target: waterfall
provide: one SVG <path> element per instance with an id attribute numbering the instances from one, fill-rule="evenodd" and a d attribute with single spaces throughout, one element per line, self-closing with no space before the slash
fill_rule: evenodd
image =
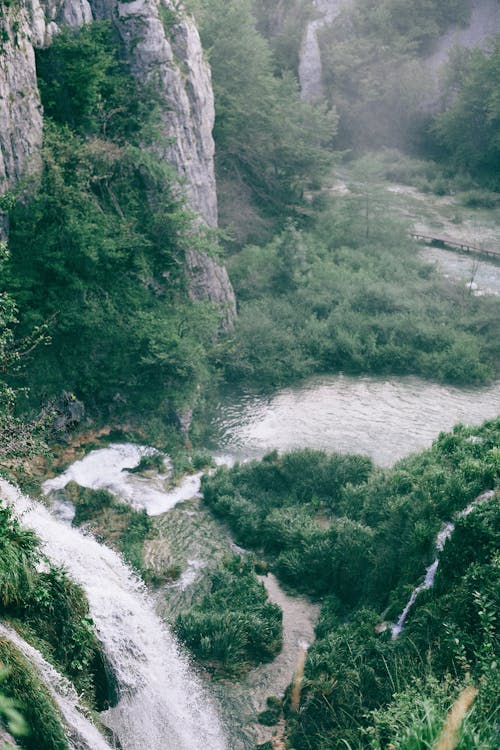
<path id="1" fill-rule="evenodd" d="M 300 52 L 299 65 L 299 79 L 302 99 L 309 102 L 313 101 L 323 96 L 321 51 L 319 46 L 318 33 L 323 27 L 331 23 L 341 10 L 342 0 L 314 0 L 313 5 L 319 16 L 310 22 L 307 26 Z"/>
<path id="2" fill-rule="evenodd" d="M 443 526 L 437 536 L 435 544 L 435 549 L 437 553 L 436 557 L 433 562 L 426 570 L 426 574 L 423 582 L 413 590 L 411 595 L 406 605 L 396 623 L 391 626 L 392 639 L 396 640 L 402 631 L 408 615 L 420 592 L 431 588 L 434 584 L 435 578 L 439 563 L 439 553 L 441 553 L 446 543 L 451 537 L 456 525 L 452 522 L 447 522 Z M 463 510 L 458 513 L 456 517 L 458 519 L 465 517 L 470 514 L 476 505 L 489 499 L 494 495 L 494 490 L 490 490 L 479 496 L 474 502 L 470 504 Z"/>
<path id="3" fill-rule="evenodd" d="M 5 637 L 21 652 L 35 669 L 42 682 L 48 690 L 62 715 L 70 750 L 111 750 L 111 746 L 107 743 L 94 725 L 86 718 L 80 705 L 77 693 L 73 685 L 50 665 L 37 650 L 24 641 L 16 631 L 0 623 L 0 636 Z"/>
<path id="4" fill-rule="evenodd" d="M 157 453 L 153 448 L 129 443 L 116 443 L 89 453 L 83 458 L 71 464 L 66 471 L 44 482 L 43 489 L 45 494 L 63 489 L 71 480 L 83 487 L 108 490 L 133 507 L 145 509 L 148 515 L 158 515 L 172 509 L 177 503 L 199 496 L 201 480 L 204 471 L 198 471 L 183 478 L 179 485 L 171 489 L 165 489 L 165 483 L 168 478 L 168 472 L 145 478 L 127 471 L 137 466 L 142 457 Z M 71 523 L 74 512 L 68 503 L 58 501 L 58 513 Z M 227 455 L 215 455 L 214 459 L 217 466 L 230 465 L 235 462 L 232 457 Z M 168 464 L 167 457 L 164 463 Z"/>
<path id="5" fill-rule="evenodd" d="M 85 590 L 98 635 L 118 685 L 119 703 L 102 714 L 102 720 L 116 735 L 123 750 L 224 750 L 226 746 L 223 733 L 213 707 L 207 698 L 198 679 L 190 669 L 175 640 L 158 617 L 144 587 L 116 553 L 53 517 L 44 506 L 27 498 L 5 481 L 0 480 L 0 491 L 13 505 L 24 526 L 34 530 L 43 543 L 43 550 L 54 564 L 65 567 L 71 577 Z"/>

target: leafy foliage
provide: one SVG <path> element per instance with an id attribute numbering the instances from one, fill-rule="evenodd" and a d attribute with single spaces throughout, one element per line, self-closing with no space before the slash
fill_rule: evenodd
<path id="1" fill-rule="evenodd" d="M 297 81 L 288 70 L 276 75 L 272 53 L 268 43 L 256 28 L 256 20 L 250 0 L 203 0 L 194 4 L 204 46 L 209 52 L 216 106 L 215 132 L 217 172 L 222 181 L 230 180 L 236 193 L 241 183 L 249 187 L 254 200 L 264 212 L 277 216 L 280 221 L 302 203 L 304 189 L 311 183 L 317 184 L 331 163 L 331 154 L 327 148 L 335 132 L 336 116 L 300 101 Z"/>
<path id="2" fill-rule="evenodd" d="M 116 406 L 133 397 L 136 409 L 166 399 L 181 404 L 207 375 L 206 353 L 217 326 L 217 316 L 211 305 L 194 305 L 188 295 L 184 270 L 184 249 L 204 241 L 178 196 L 178 187 L 169 167 L 158 163 L 144 146 L 156 122 L 156 110 L 147 91 L 141 93 L 132 75 L 120 61 L 112 35 L 107 25 L 93 24 L 78 31 L 63 32 L 49 49 L 40 53 L 39 64 L 44 101 L 54 120 L 45 121 L 42 170 L 35 184 L 21 196 L 11 213 L 10 291 L 19 306 L 22 333 L 49 320 L 52 345 L 35 355 L 28 377 L 38 396 L 68 390 L 98 405 L 112 404 Z M 87 66 L 89 50 L 93 64 Z"/>
<path id="3" fill-rule="evenodd" d="M 193 653 L 205 663 L 228 672 L 240 672 L 249 666 L 272 659 L 282 648 L 282 613 L 278 606 L 268 601 L 264 585 L 257 580 L 251 560 L 234 556 L 225 560 L 211 575 L 210 590 L 199 604 L 178 616 L 175 627 L 178 636 Z"/>
<path id="4" fill-rule="evenodd" d="M 10 699 L 22 704 L 24 715 L 30 731 L 24 736 L 17 738 L 19 745 L 27 750 L 68 750 L 68 744 L 60 718 L 54 706 L 53 701 L 28 662 L 10 643 L 7 639 L 0 637 L 0 661 L 8 670 L 8 677 L 2 684 L 2 688 Z"/>
<path id="5" fill-rule="evenodd" d="M 148 126 L 153 127 L 156 106 L 159 102 L 153 86 L 138 86 L 131 75 L 127 65 L 120 57 L 118 37 L 107 22 L 95 22 L 79 28 L 67 28 L 57 35 L 50 46 L 37 52 L 37 70 L 45 115 L 81 134 L 99 133 L 105 138 L 109 135 L 113 141 L 125 141 L 138 144 L 144 141 Z"/>
<path id="6" fill-rule="evenodd" d="M 356 0 L 345 7 L 335 22 L 322 31 L 320 41 L 323 66 L 323 76 L 327 99 L 336 106 L 339 116 L 339 135 L 336 147 L 363 149 L 383 146 L 416 149 L 423 145 L 429 117 L 425 104 L 436 97 L 435 84 L 420 57 L 449 25 L 467 21 L 470 11 L 468 0 L 421 0 L 411 3 L 401 0 Z"/>
<path id="7" fill-rule="evenodd" d="M 435 538 L 444 520 L 452 518 L 485 491 L 498 487 L 500 472 L 500 419 L 476 428 L 456 427 L 452 433 L 440 435 L 430 450 L 405 459 L 390 470 L 370 470 L 369 461 L 352 456 L 328 456 L 312 451 L 299 451 L 279 457 L 275 454 L 203 479 L 204 498 L 215 513 L 226 520 L 239 541 L 266 554 L 278 576 L 289 585 L 323 599 L 322 613 L 316 629 L 316 641 L 308 652 L 299 713 L 289 713 L 290 741 L 297 750 L 326 750 L 346 743 L 352 748 L 385 748 L 391 743 L 408 749 L 434 746 L 446 714 L 462 687 L 472 681 L 479 686 L 479 695 L 463 730 L 463 747 L 495 748 L 494 712 L 498 702 L 498 638 L 495 612 L 498 605 L 499 500 L 498 495 L 477 503 L 468 514 L 457 519 L 455 534 L 442 550 L 435 588 L 420 593 L 400 639 L 392 641 L 379 613 L 384 608 L 384 616 L 395 620 L 435 554 Z"/>
<path id="8" fill-rule="evenodd" d="M 404 225 L 388 218 L 389 207 L 376 191 L 354 185 L 352 195 L 335 200 L 332 206 L 322 211 L 310 229 L 300 231 L 291 223 L 265 247 L 248 246 L 229 260 L 230 275 L 240 301 L 239 317 L 234 336 L 221 343 L 216 353 L 227 379 L 256 382 L 264 386 L 276 386 L 315 372 L 365 372 L 403 374 L 410 373 L 449 382 L 474 384 L 488 381 L 497 371 L 499 359 L 498 299 L 475 298 L 441 278 L 415 256 L 415 247 L 407 237 Z"/>
<path id="9" fill-rule="evenodd" d="M 47 563 L 41 554 L 36 536 L 30 531 L 21 528 L 8 506 L 0 503 L 0 616 L 18 623 L 28 641 L 34 640 L 36 646 L 72 680 L 80 691 L 84 692 L 91 702 L 95 700 L 95 690 L 106 689 L 106 679 L 103 660 L 84 594 L 76 584 L 72 583 L 64 571 Z M 8 690 L 10 683 L 9 676 L 4 684 Z"/>
<path id="10" fill-rule="evenodd" d="M 451 161 L 454 169 L 468 172 L 494 189 L 500 189 L 499 175 L 500 168 L 500 41 L 498 38 L 487 50 L 458 50 L 448 66 L 447 102 L 444 111 L 437 116 L 432 128 L 442 153 Z"/>
<path id="11" fill-rule="evenodd" d="M 50 410 L 46 409 L 31 419 L 20 419 L 15 413 L 23 392 L 13 387 L 8 380 L 20 370 L 23 358 L 46 336 L 43 324 L 33 330 L 21 342 L 15 339 L 14 328 L 17 321 L 17 308 L 11 296 L 4 291 L 0 291 L 0 371 L 3 375 L 0 379 L 0 464 L 4 465 L 13 459 L 18 459 L 44 449 L 43 436 L 50 419 Z M 0 241 L 0 273 L 4 273 L 9 257 L 7 246 Z"/>
<path id="12" fill-rule="evenodd" d="M 330 515 L 337 512 L 343 490 L 347 485 L 364 483 L 372 469 L 370 460 L 359 456 L 327 456 L 321 452 L 305 450 L 292 452 L 280 458 L 275 452 L 265 457 L 262 463 L 253 462 L 239 466 L 229 471 L 220 469 L 214 477 L 203 477 L 202 484 L 204 498 L 214 512 L 228 521 L 239 543 L 266 551 L 276 559 L 276 571 L 283 580 L 296 588 L 316 594 L 325 594 L 336 584 L 338 595 L 348 601 L 355 600 L 359 594 L 360 572 L 367 565 L 366 552 L 371 532 L 360 524 L 341 517 L 333 520 Z M 325 527 L 321 519 L 323 513 L 329 518 Z"/>

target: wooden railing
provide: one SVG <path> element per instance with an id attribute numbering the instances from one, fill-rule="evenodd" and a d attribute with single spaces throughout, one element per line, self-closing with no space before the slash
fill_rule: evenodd
<path id="1" fill-rule="evenodd" d="M 473 254 L 495 258 L 500 260 L 500 249 L 490 247 L 476 246 L 469 242 L 461 240 L 457 240 L 446 235 L 432 234 L 426 234 L 418 232 L 411 232 L 410 234 L 414 239 L 423 241 L 430 245 L 457 250 L 461 252 Z"/>

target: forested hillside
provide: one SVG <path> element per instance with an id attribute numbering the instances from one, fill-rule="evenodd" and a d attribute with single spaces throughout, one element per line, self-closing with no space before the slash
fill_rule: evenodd
<path id="1" fill-rule="evenodd" d="M 0 513 L 0 725 L 26 750 L 99 750 L 117 745 L 126 750 L 222 750 L 241 737 L 236 702 L 219 705 L 220 725 L 203 690 L 248 687 L 244 676 L 268 668 L 287 645 L 286 619 L 264 585 L 267 572 L 291 595 L 322 608 L 304 668 L 284 696 L 269 696 L 260 723 L 278 727 L 273 742 L 294 750 L 434 750 L 447 718 L 459 715 L 452 750 L 492 750 L 498 746 L 498 504 L 500 427 L 498 419 L 441 433 L 431 447 L 383 470 L 367 456 L 308 450 L 265 454 L 244 440 L 229 459 L 232 469 L 218 468 L 201 443 L 220 393 L 239 393 L 240 405 L 311 376 L 391 379 L 463 390 L 470 402 L 484 385 L 495 397 L 500 369 L 500 298 L 494 287 L 477 284 L 481 254 L 461 281 L 426 259 L 411 232 L 426 221 L 438 236 L 484 223 L 500 251 L 500 50 L 498 33 L 475 49 L 453 48 L 443 68 L 432 57 L 446 33 L 468 24 L 477 4 L 467 0 L 344 0 L 325 17 L 325 3 L 308 0 L 108 0 L 0 0 L 0 474 L 41 494 L 41 479 L 114 437 L 150 442 L 135 467 L 122 464 L 139 486 L 139 502 L 119 493 L 116 483 L 99 484 L 107 458 L 84 488 L 73 482 L 50 499 L 60 516 L 41 510 L 37 535 L 26 527 L 27 505 L 16 512 L 3 498 L 16 492 L 3 484 Z M 175 523 L 147 505 L 148 481 L 163 502 L 184 473 L 193 491 L 182 522 L 200 539 L 214 536 L 193 559 L 178 554 Z M 29 657 L 31 648 L 56 676 L 101 744 L 75 741 L 48 685 Z M 204 674 L 203 689 L 145 594 L 145 585 L 184 604 L 166 619 Z M 320 96 L 306 96 L 299 77 L 307 38 L 317 45 Z M 104 581 L 76 584 L 69 572 L 73 555 L 83 571 L 93 569 L 96 554 Z M 65 563 L 56 565 L 44 534 L 50 524 Z M 106 587 L 113 608 L 98 597 Z M 481 238 L 468 242 L 484 253 Z M 422 216 L 407 210 L 411 198 Z"/>

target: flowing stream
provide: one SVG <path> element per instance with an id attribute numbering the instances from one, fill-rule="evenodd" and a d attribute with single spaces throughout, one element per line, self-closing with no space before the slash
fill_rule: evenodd
<path id="1" fill-rule="evenodd" d="M 435 546 L 437 555 L 432 564 L 427 568 L 424 580 L 421 584 L 414 589 L 406 605 L 396 623 L 391 626 L 392 635 L 392 639 L 396 640 L 403 630 L 407 617 L 417 598 L 421 591 L 429 589 L 434 585 L 435 578 L 439 563 L 439 555 L 443 550 L 446 543 L 451 537 L 456 525 L 452 522 L 447 522 L 443 526 L 437 536 Z M 481 495 L 472 503 L 456 515 L 457 519 L 463 518 L 470 514 L 478 503 L 484 502 L 493 497 L 495 491 L 491 490 L 486 492 Z"/>
<path id="2" fill-rule="evenodd" d="M 318 34 L 325 25 L 332 23 L 340 11 L 343 4 L 342 0 L 314 0 L 313 5 L 317 15 L 307 26 L 301 47 L 298 72 L 302 99 L 309 102 L 319 98 L 323 95 L 321 52 L 318 39 Z"/>
<path id="3" fill-rule="evenodd" d="M 150 516 L 158 515 L 170 510 L 179 503 L 197 496 L 199 492 L 201 478 L 204 472 L 200 471 L 185 476 L 177 486 L 169 489 L 169 472 L 161 473 L 146 477 L 127 471 L 138 466 L 142 457 L 158 452 L 154 449 L 130 443 L 119 443 L 92 451 L 83 458 L 75 462 L 64 472 L 44 482 L 43 491 L 47 494 L 61 490 L 72 480 L 84 487 L 94 489 L 104 489 L 116 495 L 133 507 L 145 509 Z M 71 523 L 75 511 L 66 499 L 55 503 L 58 516 Z M 227 465 L 233 462 L 232 456 L 214 455 L 215 462 L 219 465 Z M 164 462 L 168 465 L 168 456 Z"/>
<path id="4" fill-rule="evenodd" d="M 0 623 L 0 636 L 9 640 L 26 658 L 35 668 L 41 680 L 48 690 L 62 715 L 70 750 L 112 750 L 110 746 L 89 719 L 87 719 L 79 703 L 79 698 L 73 685 L 50 665 L 37 650 L 27 643 L 15 630 Z"/>
<path id="5" fill-rule="evenodd" d="M 116 553 L 55 518 L 42 505 L 27 498 L 2 479 L 0 487 L 3 497 L 12 503 L 24 526 L 33 529 L 42 541 L 44 550 L 53 563 L 65 567 L 70 575 L 86 592 L 98 635 L 118 684 L 119 700 L 118 705 L 102 714 L 102 720 L 115 733 L 123 750 L 224 750 L 226 746 L 224 735 L 215 712 L 200 683 L 181 654 L 176 642 L 159 618 L 142 585 Z"/>

